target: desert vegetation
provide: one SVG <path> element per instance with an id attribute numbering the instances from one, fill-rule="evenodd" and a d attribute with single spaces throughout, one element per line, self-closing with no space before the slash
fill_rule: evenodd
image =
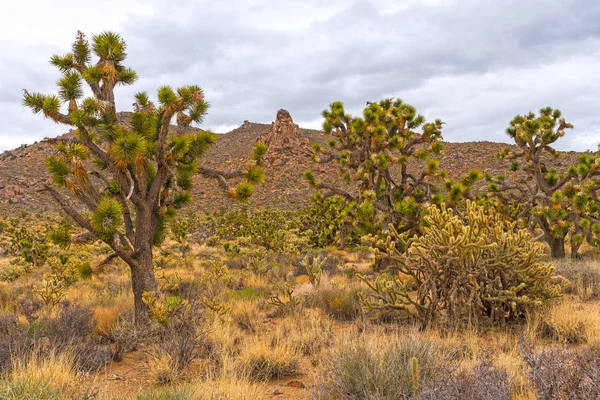
<path id="1" fill-rule="evenodd" d="M 115 86 L 134 84 L 137 74 L 125 66 L 126 44 L 118 34 L 107 32 L 87 38 L 80 32 L 69 53 L 50 59 L 60 72 L 57 96 L 24 91 L 23 103 L 35 113 L 72 128 L 72 135 L 52 141 L 56 150 L 45 160 L 49 178 L 39 190 L 61 206 L 61 213 L 5 215 L 0 220 L 0 399 L 244 399 L 277 397 L 291 399 L 600 399 L 600 264 L 596 247 L 600 230 L 597 171 L 600 164 L 595 154 L 583 154 L 575 165 L 556 166 L 557 151 L 551 146 L 573 127 L 552 107 L 513 118 L 506 131 L 516 144 L 497 155 L 507 167 L 502 176 L 475 169 L 458 178 L 440 167 L 438 156 L 443 153 L 442 121 L 427 122 L 412 106 L 396 98 L 367 103 L 361 117 L 350 116 L 339 101 L 323 112 L 323 144 L 315 143 L 303 178 L 310 186 L 313 201 L 304 208 L 257 207 L 248 202 L 257 186 L 278 170 L 280 136 L 257 141 L 237 170 L 208 168 L 205 156 L 218 135 L 190 126 L 201 121 L 209 106 L 199 86 L 159 87 L 155 102 L 145 93 L 136 94 L 132 113 L 116 112 Z M 238 203 L 229 208 L 212 199 L 212 207 L 198 207 L 192 194 L 195 175 L 213 179 Z"/>

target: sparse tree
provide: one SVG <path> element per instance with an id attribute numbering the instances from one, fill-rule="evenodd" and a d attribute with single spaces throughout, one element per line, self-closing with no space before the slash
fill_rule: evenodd
<path id="1" fill-rule="evenodd" d="M 52 56 L 51 63 L 63 74 L 57 83 L 58 95 L 24 92 L 24 105 L 52 120 L 73 127 L 75 139 L 57 140 L 56 154 L 48 158 L 46 164 L 55 185 L 46 184 L 44 188 L 76 223 L 110 246 L 113 252 L 102 264 L 120 257 L 131 269 L 136 323 L 147 322 L 149 311 L 141 296 L 146 292 L 158 292 L 152 261 L 153 247 L 161 243 L 169 219 L 183 206 L 191 200 L 192 177 L 198 173 L 218 180 L 231 196 L 242 201 L 251 197 L 254 185 L 264 179 L 261 163 L 267 146 L 258 143 L 251 160 L 239 170 L 225 172 L 204 168 L 199 161 L 217 137 L 214 133 L 190 128 L 191 123 L 201 123 L 209 105 L 200 86 L 184 86 L 175 90 L 168 85 L 158 88 L 158 105 L 154 104 L 145 92 L 136 94 L 132 114 L 117 114 L 114 89 L 119 85 L 131 85 L 137 80 L 137 73 L 125 66 L 126 44 L 117 33 L 107 32 L 92 36 L 91 44 L 80 31 L 70 53 Z M 241 182 L 235 187 L 230 187 L 227 179 L 238 178 Z M 91 96 L 85 98 L 84 83 L 90 88 Z M 178 126 L 170 125 L 174 116 Z M 94 54 L 97 62 L 91 62 Z"/>
<path id="2" fill-rule="evenodd" d="M 559 157 L 559 153 L 552 145 L 565 134 L 567 129 L 573 128 L 572 124 L 566 122 L 560 111 L 547 107 L 540 110 L 539 115 L 532 113 L 516 116 L 511 122 L 506 132 L 516 145 L 516 150 L 506 149 L 499 156 L 510 162 L 511 175 L 507 177 L 502 175 L 496 177 L 486 174 L 486 178 L 490 183 L 488 188 L 489 198 L 496 201 L 496 205 L 512 218 L 524 220 L 532 231 L 540 230 L 541 234 L 535 239 L 545 241 L 550 248 L 552 258 L 565 258 L 565 243 L 570 239 L 571 257 L 575 258 L 581 245 L 586 239 L 593 245 L 599 245 L 598 236 L 600 232 L 600 205 L 598 197 L 600 186 L 600 158 L 584 153 L 579 159 L 577 165 L 570 167 L 562 174 L 546 165 L 551 159 Z"/>

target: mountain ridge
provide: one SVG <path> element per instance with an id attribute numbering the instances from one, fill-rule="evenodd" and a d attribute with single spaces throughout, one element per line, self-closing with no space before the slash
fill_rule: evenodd
<path id="1" fill-rule="evenodd" d="M 249 205 L 255 207 L 273 207 L 285 209 L 296 209 L 308 205 L 314 192 L 301 174 L 307 169 L 313 170 L 319 179 L 340 180 L 335 167 L 311 162 L 308 148 L 317 143 L 324 145 L 328 137 L 323 131 L 302 128 L 295 124 L 286 110 L 280 110 L 278 116 L 285 111 L 282 117 L 269 124 L 244 121 L 242 125 L 226 133 L 219 134 L 216 142 L 202 159 L 202 165 L 211 169 L 230 170 L 240 168 L 248 158 L 255 142 L 279 135 L 284 137 L 276 139 L 286 141 L 272 146 L 282 153 L 269 156 L 270 160 L 265 168 L 266 181 L 257 186 Z M 24 146 L 0 154 L 0 216 L 17 214 L 23 211 L 34 212 L 57 211 L 57 207 L 47 194 L 38 192 L 42 182 L 48 176 L 44 166 L 45 159 L 54 152 L 52 144 L 73 134 L 66 133 L 55 138 L 47 139 L 32 145 Z M 475 168 L 495 174 L 507 173 L 507 165 L 495 156 L 510 144 L 486 141 L 467 142 L 444 142 L 445 150 L 439 157 L 440 167 L 447 170 L 452 178 L 459 179 L 470 170 Z M 192 191 L 194 198 L 192 207 L 201 210 L 238 207 L 237 203 L 225 194 L 216 180 L 197 176 Z M 561 152 L 561 157 L 549 163 L 560 171 L 574 163 L 582 152 Z M 301 150 L 296 151 L 296 146 L 303 146 Z"/>

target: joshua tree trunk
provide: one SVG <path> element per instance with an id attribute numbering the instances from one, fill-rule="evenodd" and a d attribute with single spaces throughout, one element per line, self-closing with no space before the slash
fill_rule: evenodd
<path id="1" fill-rule="evenodd" d="M 551 251 L 551 257 L 556 259 L 561 258 L 565 258 L 566 254 L 565 251 L 565 238 L 563 237 L 559 238 L 551 237 L 546 240 L 550 247 Z"/>
<path id="2" fill-rule="evenodd" d="M 130 265 L 134 302 L 135 320 L 137 325 L 146 323 L 150 318 L 148 306 L 143 302 L 142 298 L 143 292 L 158 292 L 158 286 L 153 270 L 152 253 L 150 247 L 150 251 L 142 252 L 141 253 L 137 263 L 133 265 Z"/>

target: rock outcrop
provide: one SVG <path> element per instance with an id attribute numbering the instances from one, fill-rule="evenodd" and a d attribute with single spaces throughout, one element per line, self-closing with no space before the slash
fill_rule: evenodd
<path id="1" fill-rule="evenodd" d="M 285 165 L 290 161 L 299 157 L 303 159 L 311 157 L 312 151 L 308 138 L 303 135 L 301 130 L 298 125 L 294 124 L 293 120 L 288 110 L 280 109 L 277 113 L 276 119 L 267 131 L 260 135 L 257 140 L 266 143 L 269 147 L 266 155 L 266 159 L 269 164 L 276 166 Z"/>

